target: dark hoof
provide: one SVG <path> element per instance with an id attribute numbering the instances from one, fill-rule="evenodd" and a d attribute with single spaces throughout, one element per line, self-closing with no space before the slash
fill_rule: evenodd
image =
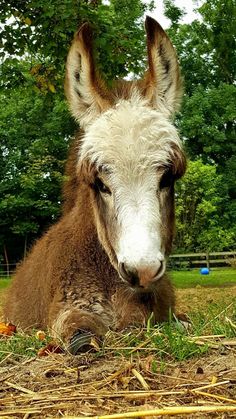
<path id="1" fill-rule="evenodd" d="M 67 348 L 69 352 L 73 355 L 77 355 L 79 353 L 83 353 L 88 351 L 92 349 L 93 348 L 94 350 L 94 345 L 92 341 L 93 337 L 94 339 L 94 334 L 89 331 L 85 331 L 79 330 L 75 332 L 70 341 L 68 348 Z"/>

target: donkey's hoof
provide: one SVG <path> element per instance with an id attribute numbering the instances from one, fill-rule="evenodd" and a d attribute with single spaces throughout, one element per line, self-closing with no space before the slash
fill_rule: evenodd
<path id="1" fill-rule="evenodd" d="M 74 334 L 71 339 L 67 349 L 73 355 L 75 355 L 79 353 L 83 353 L 88 351 L 95 347 L 94 342 L 94 335 L 92 332 L 88 331 L 83 331 L 79 330 L 74 333 Z"/>
<path id="2" fill-rule="evenodd" d="M 176 323 L 177 327 L 178 328 L 182 331 L 191 331 L 192 327 L 192 325 L 191 321 L 188 316 L 184 313 L 179 313 L 175 315 L 175 313 L 173 316 Z"/>

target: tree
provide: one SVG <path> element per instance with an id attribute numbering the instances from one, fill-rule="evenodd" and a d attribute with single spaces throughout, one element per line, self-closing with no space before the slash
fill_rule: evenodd
<path id="1" fill-rule="evenodd" d="M 234 83 L 236 72 L 236 56 L 234 52 L 236 47 L 236 5 L 234 0 L 214 0 L 210 2 L 206 1 L 197 9 L 203 20 L 196 20 L 190 24 L 180 24 L 181 11 L 177 8 L 177 14 L 172 0 L 165 1 L 166 9 L 166 14 L 172 22 L 169 32 L 177 48 L 185 81 L 185 97 L 179 122 L 179 127 L 189 153 L 192 158 L 202 157 L 205 161 L 213 161 L 218 164 L 218 168 L 222 173 L 228 161 L 235 152 L 236 148 L 236 134 L 235 130 L 236 112 L 235 104 L 236 94 L 236 87 Z"/>
<path id="2" fill-rule="evenodd" d="M 27 56 L 31 62 L 36 84 L 45 86 L 47 81 L 49 90 L 60 89 L 64 75 L 65 59 L 74 33 L 83 21 L 91 21 L 96 37 L 95 50 L 100 68 L 108 81 L 112 80 L 116 77 L 123 77 L 132 72 L 138 75 L 143 69 L 143 63 L 145 47 L 143 20 L 144 11 L 153 8 L 152 1 L 130 0 L 111 0 L 109 4 L 105 4 L 101 1 L 75 0 L 57 0 L 50 2 L 43 0 L 29 0 L 21 1 L 10 0 L 2 2 L 0 7 L 2 28 L 0 32 L 2 40 L 2 58 L 8 55 Z"/>
<path id="3" fill-rule="evenodd" d="M 0 197 L 0 223 L 1 227 L 0 242 L 10 254 L 12 260 L 19 257 L 12 247 L 17 241 L 21 247 L 20 255 L 24 251 L 26 239 L 29 245 L 32 240 L 44 231 L 58 216 L 60 212 L 59 205 L 64 163 L 66 158 L 68 142 L 74 125 L 69 115 L 65 102 L 61 101 L 60 97 L 54 96 L 49 99 L 28 87 L 21 86 L 14 89 L 9 89 L 7 93 L 3 90 L 0 94 L 0 113 L 1 117 L 0 132 L 1 143 L 0 154 Z"/>
<path id="4" fill-rule="evenodd" d="M 235 104 L 236 102 L 236 86 L 221 82 L 217 87 L 205 88 L 202 86 L 197 87 L 192 95 L 185 99 L 182 111 L 182 117 L 180 123 L 180 129 L 183 136 L 186 140 L 185 143 L 191 157 L 195 158 L 201 156 L 205 162 L 214 161 L 217 165 L 219 171 L 224 172 L 228 161 L 236 151 L 236 137 L 235 132 L 236 110 Z"/>
<path id="5" fill-rule="evenodd" d="M 201 6 L 197 8 L 202 20 L 196 20 L 190 24 L 180 24 L 182 13 L 171 0 L 165 0 L 166 14 L 171 20 L 170 35 L 176 45 L 185 81 L 185 96 L 183 102 L 182 111 L 177 119 L 177 123 L 187 151 L 192 160 L 201 159 L 204 163 L 214 164 L 216 168 L 216 175 L 221 174 L 224 181 L 224 186 L 223 190 L 227 189 L 227 199 L 224 206 L 224 217 L 233 226 L 236 222 L 236 208 L 235 204 L 236 190 L 236 166 L 235 162 L 236 142 L 236 110 L 235 106 L 236 96 L 235 76 L 236 68 L 236 57 L 235 53 L 236 41 L 236 27 L 235 23 L 236 13 L 236 5 L 234 0 L 223 0 L 203 1 Z M 219 225 L 223 227 L 222 218 L 219 218 Z"/>
<path id="6" fill-rule="evenodd" d="M 195 20 L 189 24 L 180 24 L 180 20 L 184 12 L 176 6 L 172 0 L 165 0 L 165 14 L 171 21 L 171 25 L 168 31 L 177 49 L 185 79 L 185 87 L 186 93 L 190 96 L 198 85 L 205 87 L 217 86 L 221 83 L 233 84 L 235 79 L 236 71 L 236 57 L 234 52 L 236 47 L 236 29 L 235 25 L 236 11 L 236 5 L 234 0 L 221 0 L 203 1 L 201 6 L 195 8 L 201 18 Z"/>
<path id="7" fill-rule="evenodd" d="M 219 251 L 230 250 L 234 248 L 236 239 L 236 228 L 231 223 L 226 210 L 229 199 L 227 188 L 224 182 L 223 176 L 218 174 L 215 165 L 204 164 L 200 159 L 189 163 L 187 172 L 183 179 L 178 182 L 176 192 L 176 206 L 177 234 L 175 244 L 178 251 L 188 251 L 193 252 L 205 250 L 214 251 Z"/>

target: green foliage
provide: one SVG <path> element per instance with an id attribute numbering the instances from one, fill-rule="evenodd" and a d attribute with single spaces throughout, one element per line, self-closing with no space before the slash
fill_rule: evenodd
<path id="1" fill-rule="evenodd" d="M 10 282 L 10 278 L 1 277 L 1 271 L 0 273 L 0 292 L 2 291 L 9 286 Z"/>
<path id="2" fill-rule="evenodd" d="M 229 200 L 223 176 L 217 173 L 216 165 L 204 164 L 200 159 L 193 162 L 189 161 L 188 169 L 183 179 L 178 182 L 176 190 L 176 213 L 177 225 L 176 246 L 178 250 L 190 251 L 213 250 L 221 251 L 235 247 L 236 231 L 235 227 L 231 225 L 231 220 L 227 213 L 225 215 L 225 209 Z"/>
<path id="3" fill-rule="evenodd" d="M 1 245 L 11 243 L 17 235 L 23 239 L 27 236 L 29 241 L 44 230 L 51 222 L 57 218 L 60 212 L 59 205 L 63 169 L 67 151 L 67 144 L 74 127 L 64 102 L 60 97 L 46 97 L 42 94 L 35 92 L 33 88 L 23 86 L 8 90 L 7 94 L 3 89 L 0 93 L 0 111 L 1 115 L 0 134 L 1 139 L 0 168 L 1 179 L 0 186 L 0 222 L 1 228 L 0 241 Z"/>
<path id="4" fill-rule="evenodd" d="M 171 20 L 171 26 L 168 31 L 176 47 L 185 79 L 186 94 L 191 95 L 196 87 L 200 85 L 206 87 L 217 86 L 221 83 L 233 84 L 235 79 L 236 65 L 235 49 L 236 45 L 236 27 L 235 23 L 236 13 L 236 6 L 234 0 L 214 0 L 210 2 L 206 1 L 202 2 L 202 6 L 195 9 L 200 16 L 200 19 L 195 20 L 189 24 L 180 24 L 179 21 L 182 11 L 177 8 L 172 0 L 164 1 L 166 6 L 165 11 L 166 16 Z M 176 13 L 172 13 L 172 9 L 178 9 Z"/>
<path id="5" fill-rule="evenodd" d="M 186 137 L 186 147 L 192 157 L 202 156 L 205 161 L 213 161 L 218 164 L 220 169 L 224 169 L 227 162 L 236 152 L 236 135 L 235 131 L 236 109 L 235 105 L 236 99 L 236 86 L 224 83 L 220 83 L 217 87 L 206 89 L 202 86 L 197 87 L 192 95 L 185 100 L 182 112 L 182 118 L 180 124 L 180 129 L 184 137 Z"/>
<path id="6" fill-rule="evenodd" d="M 84 0 L 57 0 L 50 2 L 43 0 L 29 0 L 18 2 L 11 0 L 7 2 L 2 2 L 0 7 L 2 28 L 1 27 L 2 49 L 2 57 L 6 57 L 6 54 L 23 56 L 27 53 L 31 60 L 36 83 L 41 89 L 46 87 L 53 92 L 57 88 L 61 89 L 67 52 L 75 31 L 85 21 L 91 22 L 96 36 L 95 50 L 101 69 L 107 80 L 111 80 L 115 77 L 122 77 L 131 72 L 138 73 L 143 70 L 144 47 L 145 41 L 142 20 L 144 11 L 153 8 L 152 1 L 144 2 L 140 0 L 111 0 L 108 6 L 101 1 L 91 2 Z"/>
<path id="7" fill-rule="evenodd" d="M 235 298 L 230 305 L 226 305 L 223 298 L 221 303 L 215 303 L 213 302 L 208 304 L 208 310 L 191 310 L 188 314 L 191 323 L 191 327 L 187 330 L 179 321 L 174 321 L 170 320 L 160 325 L 151 326 L 148 324 L 146 328 L 129 328 L 125 334 L 113 333 L 112 332 L 107 335 L 101 354 L 106 353 L 106 346 L 109 346 L 109 355 L 112 347 L 114 355 L 120 355 L 130 357 L 140 356 L 140 353 L 148 355 L 150 352 L 157 362 L 154 361 L 152 368 L 153 372 L 157 372 L 158 367 L 164 373 L 166 361 L 170 360 L 175 360 L 182 361 L 196 356 L 200 356 L 204 353 L 209 352 L 211 349 L 206 339 L 205 345 L 199 345 L 196 336 L 222 335 L 227 338 L 234 338 L 236 334 L 235 328 L 226 319 L 226 315 L 234 324 L 235 312 Z M 221 345 L 217 338 L 216 345 Z M 212 336 L 211 343 L 215 340 Z"/>
<path id="8" fill-rule="evenodd" d="M 164 0 L 165 12 L 165 16 L 171 20 L 172 25 L 176 27 L 178 24 L 179 26 L 179 21 L 182 19 L 185 14 L 185 11 L 176 6 L 172 0 Z"/>
<path id="9" fill-rule="evenodd" d="M 189 25 L 176 25 L 174 18 L 169 32 L 176 45 L 180 59 L 182 70 L 185 77 L 185 86 L 186 92 L 183 103 L 182 112 L 178 119 L 177 123 L 189 155 L 192 160 L 200 159 L 205 163 L 215 166 L 215 175 L 212 171 L 212 183 L 209 178 L 211 168 L 199 171 L 199 191 L 195 183 L 192 189 L 190 178 L 186 199 L 178 200 L 180 206 L 178 212 L 178 226 L 180 230 L 176 241 L 178 249 L 195 251 L 200 250 L 228 250 L 235 247 L 236 199 L 236 162 L 235 158 L 236 148 L 236 133 L 235 129 L 236 113 L 235 103 L 236 99 L 236 87 L 234 83 L 236 67 L 235 57 L 236 21 L 236 6 L 234 0 L 224 1 L 215 0 L 211 2 L 204 1 L 198 10 L 203 20 L 196 20 Z M 187 206 L 185 216 L 180 207 L 186 204 Z M 204 181 L 204 198 L 201 190 Z M 184 182 L 188 181 L 189 172 Z M 218 187 L 215 181 L 218 177 Z M 196 199 L 199 201 L 196 209 Z M 201 181 L 201 175 L 205 180 Z M 185 202 L 190 198 L 189 203 Z M 189 232 L 184 234 L 184 230 Z"/>
<path id="10" fill-rule="evenodd" d="M 156 354 L 162 357 L 162 358 L 167 356 L 168 353 L 173 359 L 180 361 L 191 358 L 194 356 L 204 354 L 208 349 L 207 345 L 200 347 L 194 342 L 190 340 L 183 327 L 179 327 L 178 323 L 170 322 L 165 324 L 161 327 L 156 327 L 152 329 L 147 335 L 151 341 L 151 346 L 156 348 Z"/>
<path id="11" fill-rule="evenodd" d="M 211 0 L 211 2 L 204 2 L 199 10 L 204 20 L 204 24 L 207 31 L 208 31 L 207 36 L 209 48 L 212 52 L 214 62 L 221 81 L 228 83 L 232 83 L 235 81 L 236 71 L 236 57 L 235 53 L 236 43 L 236 27 L 235 23 L 236 13 L 236 5 L 234 0 L 225 0 L 221 1 L 217 0 Z"/>
<path id="12" fill-rule="evenodd" d="M 166 3 L 166 14 L 172 21 L 169 33 L 177 49 L 185 81 L 185 88 L 186 94 L 183 102 L 182 113 L 178 121 L 178 125 L 187 147 L 190 157 L 194 159 L 200 157 L 206 162 L 214 161 L 217 165 L 217 171 L 227 175 L 231 172 L 232 177 L 236 178 L 236 170 L 234 162 L 228 163 L 236 151 L 236 134 L 235 129 L 236 111 L 235 107 L 236 91 L 235 81 L 236 63 L 235 49 L 236 45 L 236 5 L 234 0 L 226 0 L 222 1 L 216 0 L 209 2 L 205 0 L 197 10 L 201 16 L 201 20 L 196 20 L 189 24 L 180 24 L 172 10 L 175 6 L 173 1 L 169 0 Z M 235 187 L 231 183 L 231 187 L 235 194 Z M 178 11 L 179 17 L 182 11 Z M 230 172 L 227 168 L 230 164 Z"/>
<path id="13" fill-rule="evenodd" d="M 208 304 L 207 310 L 204 311 L 200 310 L 192 311 L 189 315 L 190 320 L 193 326 L 193 334 L 196 335 L 223 335 L 229 338 L 234 338 L 236 335 L 236 331 L 234 327 L 230 323 L 227 319 L 232 319 L 233 323 L 236 315 L 236 300 L 233 296 L 231 303 L 227 305 L 223 297 L 221 303 L 216 303 L 212 302 Z"/>

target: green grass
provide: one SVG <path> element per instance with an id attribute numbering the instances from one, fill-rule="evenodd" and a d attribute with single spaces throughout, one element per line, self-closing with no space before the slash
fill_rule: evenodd
<path id="1" fill-rule="evenodd" d="M 166 361 L 173 360 L 182 361 L 194 357 L 199 357 L 203 354 L 213 350 L 211 345 L 215 346 L 214 351 L 218 350 L 219 354 L 223 347 L 218 337 L 214 338 L 214 335 L 222 335 L 222 339 L 228 339 L 235 338 L 236 334 L 235 319 L 236 321 L 236 298 L 232 298 L 232 302 L 227 307 L 223 302 L 216 304 L 210 304 L 207 311 L 194 311 L 188 314 L 191 322 L 191 326 L 188 330 L 179 322 L 170 321 L 160 325 L 151 326 L 152 320 L 149 321 L 147 327 L 142 329 L 132 328 L 128 329 L 125 333 L 111 334 L 105 343 L 104 348 L 104 353 L 107 354 L 106 347 L 108 345 L 109 353 L 113 350 L 114 355 L 118 356 L 121 354 L 127 356 L 133 356 L 150 355 L 155 355 L 155 359 L 158 360 L 158 366 L 162 360 L 164 366 Z M 206 338 L 202 345 L 197 342 L 201 340 L 200 336 L 211 336 L 210 340 Z M 231 323 L 225 318 L 231 319 Z M 141 346 L 136 352 L 135 349 Z M 155 364 L 153 368 L 155 373 Z"/>
<path id="2" fill-rule="evenodd" d="M 174 284 L 178 288 L 192 288 L 198 285 L 212 287 L 216 287 L 232 285 L 236 285 L 236 270 L 228 268 L 223 268 L 221 269 L 217 269 L 211 270 L 209 275 L 201 275 L 199 270 L 183 271 L 170 271 L 170 275 Z"/>
<path id="3" fill-rule="evenodd" d="M 49 339 L 47 336 L 45 341 L 40 341 L 34 334 L 28 335 L 24 333 L 17 333 L 11 337 L 5 336 L 0 337 L 0 363 L 4 359 L 9 357 L 16 361 L 20 361 L 26 358 L 32 357 L 36 356 L 40 348 L 45 347 Z"/>
<path id="4" fill-rule="evenodd" d="M 10 282 L 10 278 L 1 278 L 0 276 L 0 290 L 3 290 L 9 286 Z"/>

